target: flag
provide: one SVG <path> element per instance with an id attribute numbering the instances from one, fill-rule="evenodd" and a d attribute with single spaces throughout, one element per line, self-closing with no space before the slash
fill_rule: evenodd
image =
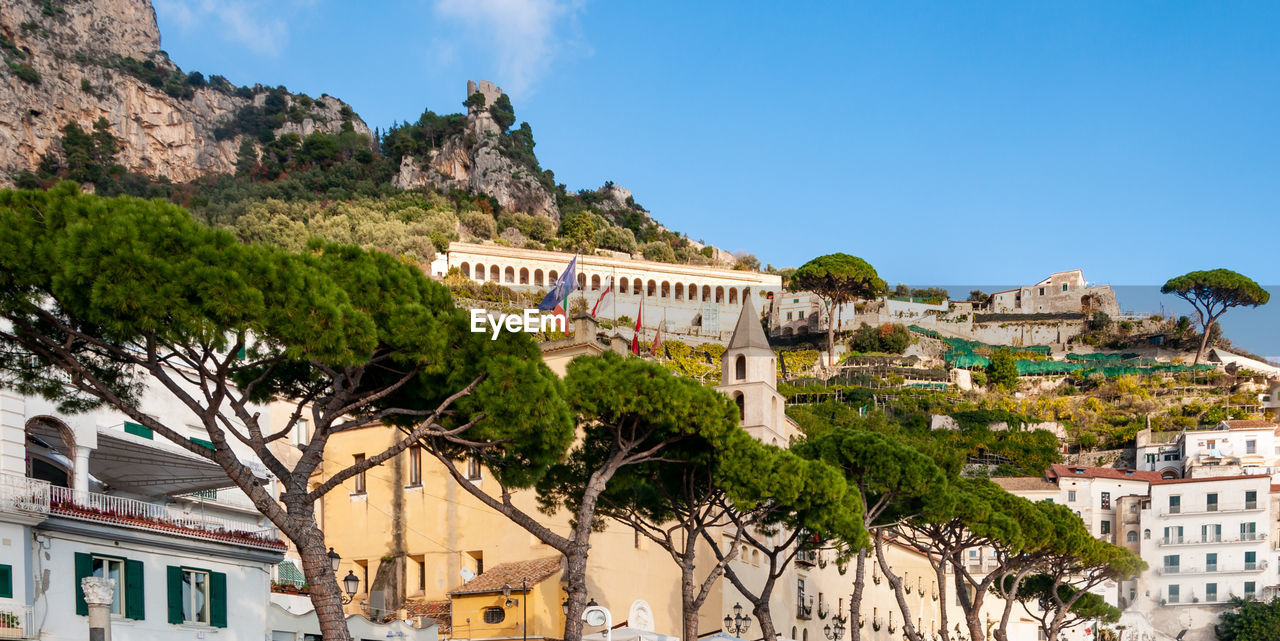
<path id="1" fill-rule="evenodd" d="M 541 311 L 552 311 L 556 315 L 565 316 L 568 305 L 568 295 L 575 290 L 577 285 L 576 272 L 576 257 L 574 257 L 537 308 Z"/>
<path id="2" fill-rule="evenodd" d="M 651 346 L 651 354 L 657 357 L 658 353 L 658 349 L 662 347 L 661 330 L 661 325 L 660 325 L 655 336 L 655 338 Z"/>
<path id="3" fill-rule="evenodd" d="M 631 352 L 638 356 L 640 352 L 640 339 L 642 318 L 643 306 L 643 301 L 642 299 L 637 315 L 636 324 L 634 330 Z"/>
<path id="4" fill-rule="evenodd" d="M 611 277 L 608 285 L 602 293 L 592 309 L 591 316 L 595 318 L 601 304 L 607 296 L 611 293 L 613 286 L 613 279 Z"/>

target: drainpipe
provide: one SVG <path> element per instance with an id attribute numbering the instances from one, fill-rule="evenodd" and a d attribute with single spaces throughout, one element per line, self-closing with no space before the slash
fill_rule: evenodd
<path id="1" fill-rule="evenodd" d="M 110 623 L 110 610 L 116 585 L 116 579 L 94 577 L 86 577 L 81 579 L 81 585 L 88 608 L 89 632 L 88 641 L 111 641 Z"/>

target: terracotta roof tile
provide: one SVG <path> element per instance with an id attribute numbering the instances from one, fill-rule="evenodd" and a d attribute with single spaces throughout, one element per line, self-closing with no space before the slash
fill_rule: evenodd
<path id="1" fill-rule="evenodd" d="M 1125 469 L 1054 464 L 1046 474 L 1049 480 L 1068 477 L 1081 478 L 1102 478 L 1124 480 L 1134 480 L 1151 482 L 1160 480 L 1161 476 L 1160 472 Z"/>
<path id="2" fill-rule="evenodd" d="M 447 594 L 454 595 L 500 592 L 506 583 L 518 590 L 522 580 L 527 580 L 530 587 L 559 573 L 561 569 L 561 556 L 538 559 L 503 563 L 487 569 L 481 574 Z"/>
<path id="3" fill-rule="evenodd" d="M 451 601 L 447 600 L 427 601 L 410 602 L 405 605 L 409 617 L 425 617 L 433 620 L 437 623 L 439 635 L 443 637 L 451 633 Z"/>
<path id="4" fill-rule="evenodd" d="M 1161 485 L 1166 484 L 1209 482 L 1249 479 L 1265 479 L 1269 481 L 1269 475 L 1235 475 L 1231 476 L 1211 477 L 1189 478 L 1163 479 L 1152 481 L 1152 484 L 1157 484 Z"/>
<path id="5" fill-rule="evenodd" d="M 1058 485 L 1041 477 L 997 477 L 989 479 L 995 484 L 1010 492 L 1019 491 L 1058 491 Z"/>
<path id="6" fill-rule="evenodd" d="M 1243 429 L 1278 428 L 1275 422 L 1259 419 L 1247 419 L 1245 420 L 1226 420 L 1221 423 L 1232 429 Z"/>

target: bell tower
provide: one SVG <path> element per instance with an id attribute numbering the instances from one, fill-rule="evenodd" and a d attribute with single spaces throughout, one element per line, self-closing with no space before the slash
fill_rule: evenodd
<path id="1" fill-rule="evenodd" d="M 769 345 L 750 295 L 745 293 L 740 314 L 730 341 L 722 358 L 722 380 L 717 390 L 732 398 L 739 407 L 740 425 L 752 436 L 765 443 L 787 448 L 791 431 L 785 412 L 785 399 L 776 389 L 777 356 Z"/>

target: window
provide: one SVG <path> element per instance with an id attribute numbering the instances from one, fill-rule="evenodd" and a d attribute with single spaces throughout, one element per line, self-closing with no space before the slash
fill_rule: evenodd
<path id="1" fill-rule="evenodd" d="M 1169 496 L 1169 514 L 1175 514 L 1180 513 L 1180 496 Z"/>
<path id="2" fill-rule="evenodd" d="M 1245 491 L 1245 509 L 1257 509 L 1257 491 Z"/>
<path id="3" fill-rule="evenodd" d="M 1072 502 L 1076 501 L 1077 497 L 1075 490 L 1069 490 L 1067 498 L 1068 502 Z"/>
<path id="4" fill-rule="evenodd" d="M 1180 555 L 1167 555 L 1164 557 L 1163 572 L 1167 574 L 1174 574 L 1179 573 L 1180 565 Z"/>
<path id="5" fill-rule="evenodd" d="M 419 593 L 425 593 L 426 583 L 426 577 L 427 567 L 425 561 L 425 555 L 419 555 L 417 556 L 411 557 L 417 569 L 417 589 Z"/>
<path id="6" fill-rule="evenodd" d="M 737 380 L 745 380 L 747 373 L 747 363 L 744 355 L 738 355 L 735 360 L 735 376 Z"/>
<path id="7" fill-rule="evenodd" d="M 1205 568 L 1207 572 L 1217 572 L 1217 553 L 1207 553 L 1206 556 L 1206 566 Z"/>
<path id="8" fill-rule="evenodd" d="M 1217 587 L 1216 583 L 1207 583 L 1205 586 L 1205 601 L 1211 603 L 1217 601 Z"/>
<path id="9" fill-rule="evenodd" d="M 1101 509 L 1108 510 L 1110 509 L 1110 492 L 1101 492 Z"/>
<path id="10" fill-rule="evenodd" d="M 293 445 L 301 447 L 306 445 L 309 441 L 309 423 L 307 419 L 303 418 L 299 418 L 294 422 L 292 438 L 293 440 Z"/>
<path id="11" fill-rule="evenodd" d="M 487 624 L 497 624 L 502 622 L 505 618 L 505 612 L 503 608 L 499 607 L 488 607 L 483 610 L 483 621 Z"/>
<path id="12" fill-rule="evenodd" d="M 1180 586 L 1175 584 L 1176 585 L 1169 585 L 1167 589 L 1167 602 L 1173 604 L 1179 603 L 1180 593 Z"/>
<path id="13" fill-rule="evenodd" d="M 1144 532 L 1144 539 L 1149 540 L 1151 537 L 1151 530 L 1149 529 L 1145 529 Z"/>
<path id="14" fill-rule="evenodd" d="M 1068 289 L 1069 285 L 1067 283 L 1063 283 L 1062 286 L 1062 291 L 1064 292 L 1068 291 Z"/>
<path id="15" fill-rule="evenodd" d="M 1038 289 L 1038 294 L 1042 296 L 1045 295 L 1046 288 L 1042 287 Z"/>
<path id="16" fill-rule="evenodd" d="M 1101 527 L 1101 535 L 1109 535 L 1111 532 L 1111 520 L 1103 520 L 1100 525 Z"/>
<path id="17" fill-rule="evenodd" d="M 366 491 L 366 471 L 361 471 L 355 476 L 354 493 L 357 494 L 364 494 Z M 360 465 L 364 463 L 365 459 L 365 455 L 363 453 L 354 455 L 354 465 Z"/>
<path id="18" fill-rule="evenodd" d="M 1138 542 L 1138 535 L 1136 531 L 1130 530 L 1132 531 L 1127 532 L 1126 537 L 1126 543 L 1134 543 Z"/>
<path id="19" fill-rule="evenodd" d="M 467 479 L 474 481 L 482 479 L 482 469 L 480 459 L 474 456 L 467 459 Z"/>
<path id="20" fill-rule="evenodd" d="M 1256 551 L 1247 551 L 1245 554 L 1245 565 L 1244 569 L 1247 571 L 1252 571 L 1258 569 L 1257 564 Z"/>
<path id="21" fill-rule="evenodd" d="M 1156 461 L 1156 454 L 1152 453 L 1145 454 L 1145 460 L 1147 464 L 1154 464 Z"/>
<path id="22" fill-rule="evenodd" d="M 1221 542 L 1222 527 L 1221 524 L 1202 525 L 1202 542 Z"/>
<path id="23" fill-rule="evenodd" d="M 1168 526 L 1164 528 L 1164 543 L 1179 543 L 1183 542 L 1183 526 Z"/>
<path id="24" fill-rule="evenodd" d="M 1218 511 L 1218 493 L 1211 493 L 1207 494 L 1206 501 L 1206 510 L 1210 512 L 1214 512 Z"/>
<path id="25" fill-rule="evenodd" d="M 1244 583 L 1244 600 L 1251 600 L 1255 599 L 1256 595 L 1256 583 L 1252 581 L 1248 581 Z"/>
<path id="26" fill-rule="evenodd" d="M 786 320 L 788 321 L 792 321 L 793 319 L 793 312 L 787 312 L 786 316 Z"/>
<path id="27" fill-rule="evenodd" d="M 12 575 L 12 565 L 0 565 L 0 598 L 12 598 L 13 594 Z"/>
<path id="28" fill-rule="evenodd" d="M 806 316 L 806 311 L 802 310 L 798 312 L 798 319 L 803 320 L 804 320 Z"/>
<path id="29" fill-rule="evenodd" d="M 76 614 L 88 615 L 88 609 L 80 583 L 80 579 L 88 577 L 111 578 L 117 581 L 110 610 L 112 614 L 136 620 L 145 619 L 145 605 L 143 581 L 144 575 L 142 562 L 115 556 L 75 553 L 74 558 L 76 606 Z M 12 577 L 10 570 L 7 585 L 11 589 L 7 595 L 11 597 Z M 5 582 L 0 580 L 0 588 L 6 587 Z M 0 571 L 0 579 L 4 578 L 4 573 Z"/>
<path id="30" fill-rule="evenodd" d="M 1177 461 L 1180 457 L 1179 452 L 1174 451 L 1163 452 L 1162 461 Z"/>
<path id="31" fill-rule="evenodd" d="M 411 446 L 409 449 L 409 462 L 408 485 L 412 487 L 420 487 L 422 484 L 422 452 L 420 446 Z"/>
<path id="32" fill-rule="evenodd" d="M 1256 540 L 1257 537 L 1256 532 L 1256 523 L 1252 522 L 1240 523 L 1240 540 Z"/>
<path id="33" fill-rule="evenodd" d="M 206 625 L 223 628 L 227 627 L 226 592 L 226 574 L 205 569 L 173 566 L 169 566 L 167 570 L 168 586 L 168 623 L 180 624 Z"/>
<path id="34" fill-rule="evenodd" d="M 1256 440 L 1246 440 L 1246 454 L 1256 454 L 1257 451 Z"/>

